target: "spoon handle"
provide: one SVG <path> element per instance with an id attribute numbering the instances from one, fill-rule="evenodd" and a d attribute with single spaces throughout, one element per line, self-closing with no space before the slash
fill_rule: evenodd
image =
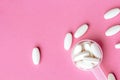
<path id="1" fill-rule="evenodd" d="M 91 70 L 92 74 L 93 73 L 97 80 L 107 80 L 107 78 L 104 73 L 102 69 L 101 70 L 100 66 L 97 67 Z"/>

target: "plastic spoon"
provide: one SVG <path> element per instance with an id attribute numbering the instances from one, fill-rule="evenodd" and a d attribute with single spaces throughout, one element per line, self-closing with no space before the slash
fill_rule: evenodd
<path id="1" fill-rule="evenodd" d="M 107 78 L 104 73 L 100 67 L 100 65 L 102 61 L 103 57 L 103 53 L 101 48 L 98 43 L 92 40 L 83 40 L 79 42 L 73 47 L 71 56 L 72 58 L 72 60 L 74 64 L 78 69 L 86 71 L 91 71 L 93 73 L 97 80 L 107 80 Z M 80 55 L 85 51 L 86 51 L 84 47 L 84 44 L 89 44 L 89 46 L 88 46 L 91 50 L 89 51 L 87 50 L 90 54 L 89 56 L 84 56 L 85 58 L 82 57 L 82 61 L 81 59 L 79 60 L 78 58 L 78 61 L 74 61 L 76 57 Z M 77 53 L 73 53 L 77 51 L 74 51 L 77 45 L 78 47 L 79 45 L 83 47 L 82 48 L 81 52 Z M 91 49 L 92 45 L 92 44 L 97 45 L 95 47 L 95 51 L 92 50 L 92 47 Z M 93 64 L 95 61 L 94 59 L 98 59 L 99 60 L 98 63 L 97 63 L 93 65 Z M 86 58 L 87 57 L 88 58 L 88 62 L 85 62 Z M 101 57 L 97 57 L 95 56 L 96 55 L 100 56 Z M 96 53 L 95 54 L 95 55 L 94 54 L 92 53 L 95 52 L 98 52 Z M 79 55 L 74 55 L 74 54 L 78 54 Z M 100 50 L 99 51 L 99 52 L 96 51 Z M 93 51 L 93 52 L 92 52 L 90 51 Z M 93 63 L 92 62 L 93 59 Z"/>

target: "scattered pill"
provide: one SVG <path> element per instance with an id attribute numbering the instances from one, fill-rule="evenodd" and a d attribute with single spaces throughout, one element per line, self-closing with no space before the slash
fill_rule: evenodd
<path id="1" fill-rule="evenodd" d="M 115 8 L 110 10 L 104 14 L 104 19 L 107 19 L 105 20 L 113 18 L 119 14 L 120 13 L 120 9 L 119 8 Z"/>
<path id="2" fill-rule="evenodd" d="M 108 76 L 108 80 L 116 80 L 116 79 L 113 73 L 109 73 Z"/>
<path id="3" fill-rule="evenodd" d="M 38 48 L 33 48 L 32 55 L 32 59 L 34 64 L 37 65 L 39 64 L 40 60 L 40 52 Z"/>
<path id="4" fill-rule="evenodd" d="M 111 27 L 107 30 L 106 29 L 105 35 L 108 36 L 112 36 L 116 34 L 120 31 L 120 25 L 116 25 Z"/>
<path id="5" fill-rule="evenodd" d="M 120 49 L 120 43 L 116 43 L 118 44 L 115 44 L 115 48 L 118 49 Z"/>
<path id="6" fill-rule="evenodd" d="M 84 24 L 80 26 L 77 30 L 74 35 L 75 38 L 79 38 L 84 35 L 87 31 L 88 29 L 88 25 L 86 24 Z"/>
<path id="7" fill-rule="evenodd" d="M 67 33 L 64 39 L 64 48 L 65 50 L 69 50 L 72 44 L 72 34 L 71 33 Z"/>

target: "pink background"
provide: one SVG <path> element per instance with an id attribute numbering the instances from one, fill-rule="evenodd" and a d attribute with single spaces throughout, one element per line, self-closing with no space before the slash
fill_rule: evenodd
<path id="1" fill-rule="evenodd" d="M 120 42 L 120 33 L 114 36 L 110 37 L 106 37 L 104 34 L 106 29 L 113 25 L 118 24 L 120 24 L 120 15 L 110 20 L 104 20 L 103 16 L 106 11 L 112 8 L 116 7 L 120 7 L 120 0 L 65 0 L 0 0 L 0 80 L 96 80 L 94 76 L 89 72 L 80 71 L 72 64 L 70 55 L 70 51 L 65 51 L 63 47 L 63 42 L 66 32 L 70 32 L 74 33 L 79 26 L 80 25 L 84 23 L 88 23 L 89 25 L 89 29 L 87 33 L 82 38 L 78 39 L 74 39 L 73 44 L 73 45 L 77 42 L 82 39 L 92 39 L 98 42 L 102 47 L 104 54 L 104 58 L 102 64 L 101 64 L 106 74 L 109 72 L 113 72 L 115 73 L 118 80 L 120 80 L 120 49 L 118 50 L 114 49 L 114 44 Z M 40 47 L 41 51 L 41 61 L 40 65 L 37 66 L 33 65 L 33 63 L 31 59 L 32 49 L 36 46 Z"/>

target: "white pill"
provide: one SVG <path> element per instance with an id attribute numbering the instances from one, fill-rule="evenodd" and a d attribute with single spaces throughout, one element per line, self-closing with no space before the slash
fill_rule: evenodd
<path id="1" fill-rule="evenodd" d="M 82 62 L 84 61 L 78 61 L 77 63 L 76 61 L 76 65 L 75 63 L 76 67 L 84 69 L 85 69 L 89 68 L 84 65 L 86 64 Z"/>
<path id="2" fill-rule="evenodd" d="M 88 25 L 86 24 L 84 24 L 80 26 L 77 30 L 74 35 L 75 38 L 78 38 L 82 36 L 86 33 L 88 29 Z"/>
<path id="3" fill-rule="evenodd" d="M 83 60 L 83 62 L 86 63 L 84 64 L 90 68 L 87 69 L 90 69 L 94 67 L 95 65 L 92 63 L 88 61 Z"/>
<path id="4" fill-rule="evenodd" d="M 89 52 L 84 52 L 86 51 L 79 53 L 78 55 L 74 57 L 73 61 L 79 61 L 83 59 L 84 59 L 85 56 L 89 56 Z"/>
<path id="5" fill-rule="evenodd" d="M 39 64 L 40 60 L 40 52 L 38 48 L 33 48 L 32 55 L 32 59 L 34 64 L 37 65 Z"/>
<path id="6" fill-rule="evenodd" d="M 91 63 L 95 63 L 95 64 L 100 62 L 100 60 L 96 58 L 88 57 L 84 57 L 83 61 L 90 62 Z"/>
<path id="7" fill-rule="evenodd" d="M 80 45 L 76 45 L 73 51 L 73 56 L 77 55 L 78 54 L 82 51 L 82 46 L 79 44 Z"/>
<path id="8" fill-rule="evenodd" d="M 120 13 L 120 9 L 119 8 L 115 8 L 110 10 L 104 14 L 104 19 L 107 19 L 105 20 L 113 18 L 119 14 Z"/>
<path id="9" fill-rule="evenodd" d="M 116 80 L 116 78 L 115 78 L 114 74 L 110 73 L 108 75 L 108 80 Z"/>
<path id="10" fill-rule="evenodd" d="M 112 36 L 116 34 L 120 31 L 120 25 L 117 25 L 113 26 L 107 30 L 106 29 L 105 35 L 108 36 Z"/>
<path id="11" fill-rule="evenodd" d="M 97 44 L 93 43 L 91 45 L 91 50 L 94 56 L 100 58 L 101 58 L 102 54 Z"/>
<path id="12" fill-rule="evenodd" d="M 64 48 L 65 50 L 69 50 L 72 44 L 72 34 L 71 33 L 67 33 L 64 39 Z"/>
<path id="13" fill-rule="evenodd" d="M 120 49 L 120 43 L 116 43 L 118 44 L 115 44 L 115 48 L 118 49 Z"/>
<path id="14" fill-rule="evenodd" d="M 79 62 L 76 62 L 76 67 L 80 68 L 85 69 L 85 70 L 90 69 L 94 67 L 94 65 L 90 63 L 81 61 L 77 61 Z"/>
<path id="15" fill-rule="evenodd" d="M 84 43 L 83 46 L 85 50 L 91 52 L 91 47 L 89 43 Z"/>

